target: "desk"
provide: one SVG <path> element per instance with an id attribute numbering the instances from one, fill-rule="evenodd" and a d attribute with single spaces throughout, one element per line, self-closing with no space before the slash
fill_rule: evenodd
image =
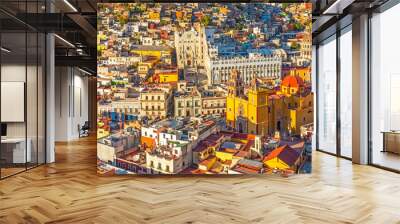
<path id="1" fill-rule="evenodd" d="M 31 162 L 31 139 L 19 138 L 4 138 L 6 139 L 1 139 L 1 156 L 6 162 L 7 163 L 19 164 L 29 162 Z M 27 143 L 26 152 L 25 150 L 25 139 Z"/>
<path id="2" fill-rule="evenodd" d="M 383 151 L 381 152 L 390 152 L 398 154 L 400 154 L 400 131 L 385 131 L 387 132 L 382 132 L 383 136 Z"/>

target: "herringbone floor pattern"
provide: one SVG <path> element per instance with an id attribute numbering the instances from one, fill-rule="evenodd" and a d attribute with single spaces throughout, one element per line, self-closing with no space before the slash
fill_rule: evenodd
<path id="1" fill-rule="evenodd" d="M 19 175 L 0 181 L 0 223 L 165 223 L 309 223 L 400 223 L 400 175 L 366 166 L 353 165 L 348 161 L 320 153 L 314 153 L 313 174 L 296 176 L 288 178 L 266 176 L 228 177 L 102 177 L 96 176 L 96 141 L 92 138 L 66 144 L 57 144 L 57 162 L 51 165 L 43 166 Z"/>

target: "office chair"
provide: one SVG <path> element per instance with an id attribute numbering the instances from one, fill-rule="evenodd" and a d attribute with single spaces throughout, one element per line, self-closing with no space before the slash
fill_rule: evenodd
<path id="1" fill-rule="evenodd" d="M 78 124 L 79 134 L 79 138 L 83 137 L 87 137 L 89 136 L 89 132 L 90 128 L 89 121 L 85 121 L 84 125 L 81 127 L 80 128 Z"/>

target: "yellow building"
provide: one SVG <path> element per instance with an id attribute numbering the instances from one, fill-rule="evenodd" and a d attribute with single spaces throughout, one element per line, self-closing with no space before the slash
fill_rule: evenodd
<path id="1" fill-rule="evenodd" d="M 147 81 L 150 83 L 174 83 L 178 82 L 179 77 L 178 74 L 178 70 L 173 66 L 163 66 L 159 64 L 154 70 L 152 74 L 153 75 L 149 77 Z"/>
<path id="2" fill-rule="evenodd" d="M 229 9 L 226 7 L 220 7 L 219 12 L 222 14 L 227 15 L 229 13 Z"/>
<path id="3" fill-rule="evenodd" d="M 313 96 L 312 92 L 307 94 L 300 94 L 291 96 L 287 98 L 288 108 L 288 110 L 290 114 L 289 126 L 289 130 L 290 134 L 295 135 L 299 135 L 301 131 L 301 126 L 313 123 Z"/>
<path id="4" fill-rule="evenodd" d="M 223 162 L 228 161 L 232 161 L 233 159 L 234 152 L 233 154 L 233 152 L 221 151 L 217 151 L 216 150 L 215 155 L 218 159 L 219 161 Z"/>
<path id="5" fill-rule="evenodd" d="M 272 90 L 266 89 L 259 87 L 256 80 L 252 80 L 252 87 L 247 92 L 247 97 L 244 92 L 244 87 L 239 73 L 235 70 L 232 70 L 231 79 L 229 83 L 227 100 L 226 103 L 226 117 L 227 125 L 239 132 L 243 133 L 248 133 L 260 135 L 266 135 L 269 133 L 268 126 L 268 96 L 272 94 Z"/>
<path id="6" fill-rule="evenodd" d="M 299 76 L 302 80 L 307 82 L 311 82 L 311 67 L 304 67 L 302 68 L 297 68 L 290 71 L 290 75 L 295 76 L 293 75 Z"/>
<path id="7" fill-rule="evenodd" d="M 152 20 L 158 20 L 159 22 L 160 18 L 160 13 L 158 12 L 149 12 L 149 19 Z"/>
<path id="8" fill-rule="evenodd" d="M 281 94 L 285 96 L 285 102 L 289 118 L 288 125 L 289 134 L 294 135 L 300 135 L 300 126 L 313 123 L 313 95 L 309 88 L 307 88 L 302 78 L 297 74 L 292 73 L 291 75 L 285 77 L 282 82 L 281 89 Z"/>
<path id="9" fill-rule="evenodd" d="M 160 73 L 156 74 L 158 75 L 158 82 L 161 83 L 174 83 L 178 81 L 178 73 L 176 72 L 162 72 L 164 73 Z"/>
<path id="10" fill-rule="evenodd" d="M 135 45 L 131 51 L 133 53 L 139 54 L 141 56 L 153 56 L 158 58 L 159 59 L 163 57 L 170 57 L 172 53 L 172 49 L 168 47 L 164 46 L 151 46 L 139 45 Z"/>
<path id="11" fill-rule="evenodd" d="M 228 126 L 239 132 L 261 135 L 271 135 L 276 132 L 282 134 L 299 135 L 301 131 L 301 126 L 313 123 L 313 95 L 310 88 L 305 84 L 303 79 L 297 75 L 288 75 L 282 82 L 280 91 L 277 91 L 259 87 L 257 81 L 253 80 L 249 89 L 245 94 L 243 85 L 238 73 L 234 70 L 228 88 L 228 94 L 226 102 L 226 122 Z"/>

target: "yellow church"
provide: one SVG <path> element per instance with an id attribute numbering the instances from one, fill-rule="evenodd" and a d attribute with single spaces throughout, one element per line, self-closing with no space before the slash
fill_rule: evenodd
<path id="1" fill-rule="evenodd" d="M 313 123 L 313 95 L 310 91 L 306 89 L 306 86 L 304 82 L 304 78 L 297 74 L 292 73 L 284 78 L 281 84 L 281 90 L 279 94 L 285 96 L 285 103 L 288 110 L 287 112 L 289 117 L 289 130 L 290 134 L 295 135 L 299 135 L 301 130 L 301 126 Z"/>
<path id="2" fill-rule="evenodd" d="M 227 126 L 232 128 L 237 131 L 243 133 L 248 133 L 260 135 L 267 135 L 269 127 L 268 114 L 268 97 L 273 91 L 259 86 L 256 79 L 251 82 L 252 86 L 247 91 L 247 93 L 244 92 L 244 84 L 243 84 L 238 71 L 234 70 L 231 73 L 231 78 L 228 84 L 228 93 L 226 103 L 226 120 Z"/>
<path id="3" fill-rule="evenodd" d="M 252 80 L 251 85 L 246 92 L 238 71 L 233 70 L 231 74 L 231 78 L 228 84 L 228 93 L 226 103 L 226 122 L 227 126 L 239 132 L 265 136 L 277 133 L 289 135 L 299 135 L 301 130 L 301 126 L 312 123 L 313 121 L 313 95 L 306 87 L 304 81 L 300 76 L 292 74 L 285 77 L 281 84 L 281 90 L 277 92 L 274 90 L 260 87 L 256 79 Z"/>

